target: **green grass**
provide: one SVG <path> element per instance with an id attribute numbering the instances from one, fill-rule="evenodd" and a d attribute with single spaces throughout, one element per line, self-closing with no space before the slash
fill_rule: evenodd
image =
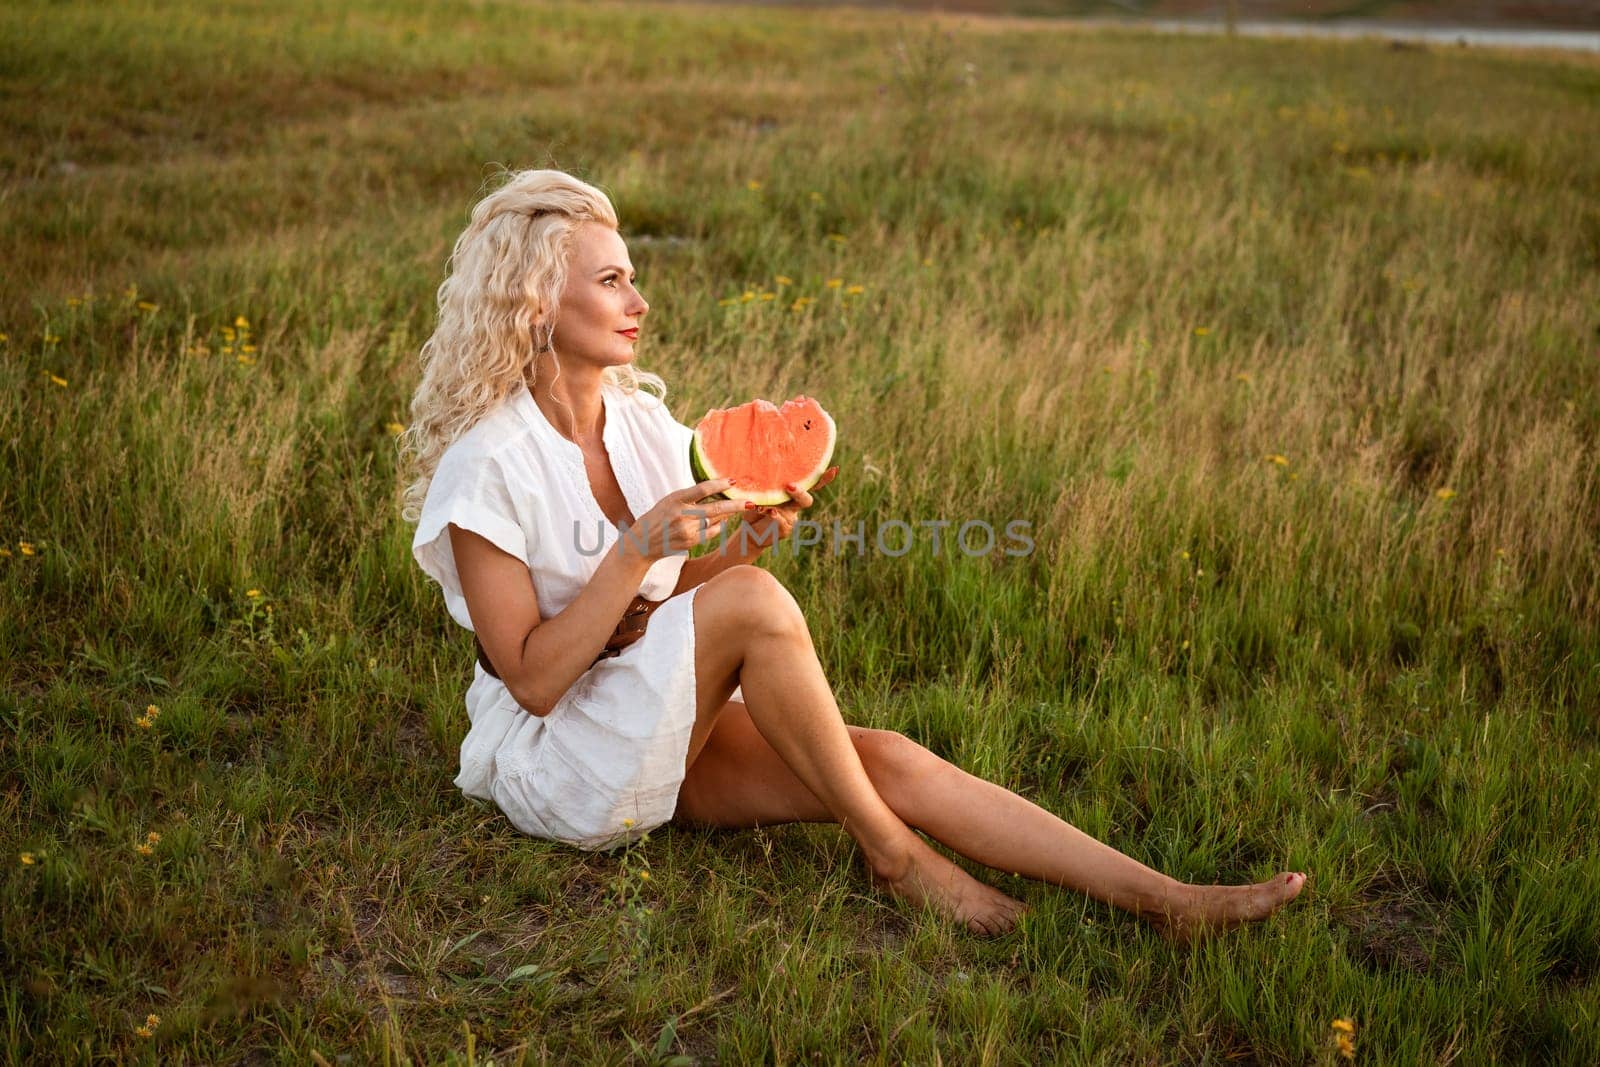
<path id="1" fill-rule="evenodd" d="M 1358 1059 L 1391 1062 L 1600 1061 L 1600 633 L 1600 391 L 1594 383 L 1600 289 L 1600 64 L 1591 58 L 1091 32 L 863 12 L 487 3 L 447 16 L 431 5 L 63 5 L 0 9 L 0 223 L 7 235 L 0 315 L 0 758 L 4 771 L 0 1050 L 7 1059 L 224 1062 L 645 1062 L 678 1054 L 723 1063 L 1333 1062 L 1332 1018 L 1354 1018 Z M 1009 938 L 981 943 L 872 892 L 850 838 L 826 824 L 711 835 L 664 829 L 624 854 L 592 855 L 526 837 L 452 788 L 472 646 L 410 560 L 389 424 L 404 417 L 449 248 L 492 164 L 566 167 L 612 193 L 653 313 L 639 362 L 667 377 L 679 418 L 753 396 L 818 395 L 839 420 L 841 470 L 818 519 L 1029 519 L 1037 551 L 1026 557 L 779 555 L 768 564 L 799 598 L 849 721 L 899 730 L 1177 878 L 1226 883 L 1309 869 L 1307 893 L 1271 921 L 1188 951 L 1087 897 L 968 866 L 1037 909 Z"/>

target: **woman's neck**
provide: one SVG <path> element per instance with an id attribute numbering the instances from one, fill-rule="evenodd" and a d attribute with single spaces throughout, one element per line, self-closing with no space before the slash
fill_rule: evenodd
<path id="1" fill-rule="evenodd" d="M 565 370 L 558 378 L 542 374 L 527 383 L 534 400 L 551 425 L 564 436 L 582 446 L 601 441 L 604 425 L 604 407 L 601 394 L 602 378 L 599 369 L 584 377 Z"/>

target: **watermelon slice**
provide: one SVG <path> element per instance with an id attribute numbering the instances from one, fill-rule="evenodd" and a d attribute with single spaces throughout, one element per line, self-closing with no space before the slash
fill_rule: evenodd
<path id="1" fill-rule="evenodd" d="M 696 426 L 690 448 L 691 465 L 697 482 L 727 477 L 735 483 L 722 493 L 725 498 L 769 506 L 787 503 L 791 495 L 782 487 L 788 482 L 808 491 L 828 468 L 836 442 L 835 422 L 816 400 L 802 395 L 778 407 L 761 398 L 730 409 L 711 409 Z"/>

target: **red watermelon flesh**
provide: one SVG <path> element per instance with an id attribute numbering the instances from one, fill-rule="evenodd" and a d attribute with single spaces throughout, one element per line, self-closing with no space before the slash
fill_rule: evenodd
<path id="1" fill-rule="evenodd" d="M 732 500 L 747 500 L 760 505 L 777 505 L 791 500 L 783 485 L 790 483 L 808 491 L 828 467 L 837 438 L 834 421 L 815 399 L 801 396 L 777 406 L 761 398 L 730 409 L 712 409 L 696 426 L 691 444 L 691 463 L 697 481 L 729 477 L 734 483 L 722 494 Z"/>

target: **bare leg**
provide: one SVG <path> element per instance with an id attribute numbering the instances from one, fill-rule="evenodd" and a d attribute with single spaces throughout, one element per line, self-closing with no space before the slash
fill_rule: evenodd
<path id="1" fill-rule="evenodd" d="M 993 868 L 1077 890 L 1143 917 L 1176 939 L 1185 940 L 1207 929 L 1220 929 L 1266 916 L 1300 893 L 1305 875 L 1283 872 L 1266 882 L 1237 886 L 1211 886 L 1182 883 L 1093 838 L 1043 808 L 998 785 L 972 775 L 907 741 L 918 752 L 902 754 L 899 762 L 906 770 L 886 778 L 881 792 L 906 822 L 961 854 Z"/>
<path id="2" fill-rule="evenodd" d="M 872 784 L 855 749 L 812 646 L 805 621 L 791 595 L 763 569 L 741 566 L 723 572 L 700 588 L 695 597 L 697 720 L 688 756 L 691 765 L 736 684 L 742 687 L 752 722 L 778 755 L 860 846 L 876 883 L 912 903 L 925 904 L 981 933 L 998 933 L 1010 928 L 1023 905 L 979 881 L 933 850 L 893 812 Z"/>
<path id="3" fill-rule="evenodd" d="M 898 817 L 962 855 L 997 869 L 1075 889 L 1138 914 L 1175 939 L 1267 915 L 1297 894 L 1304 880 L 1283 876 L 1252 886 L 1210 886 L 1183 884 L 1092 838 L 1042 808 L 997 785 L 964 772 L 898 732 L 846 726 L 872 784 Z M 674 821 L 682 825 L 744 827 L 833 820 L 833 816 L 761 736 L 744 705 L 734 702 L 727 707 L 685 780 Z"/>

